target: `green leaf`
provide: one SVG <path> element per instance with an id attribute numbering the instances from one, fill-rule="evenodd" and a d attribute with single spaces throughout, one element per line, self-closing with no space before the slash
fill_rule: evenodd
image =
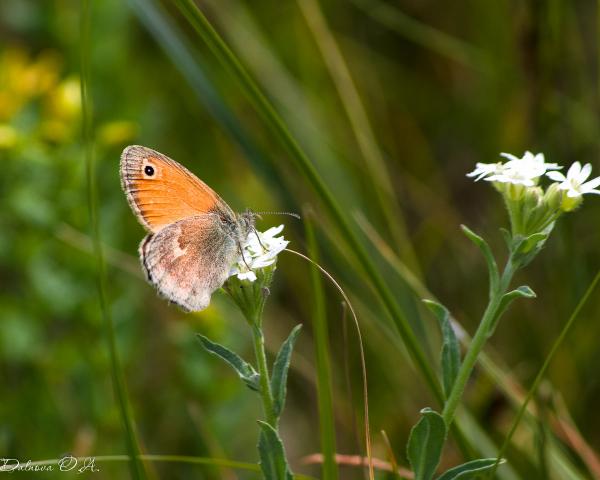
<path id="1" fill-rule="evenodd" d="M 440 460 L 442 450 L 447 434 L 447 430 L 446 425 L 441 415 L 429 408 L 426 408 L 421 411 L 422 416 L 418 423 L 412 428 L 407 447 L 407 455 L 413 470 L 415 480 L 431 480 L 436 470 Z"/>
<path id="2" fill-rule="evenodd" d="M 302 325 L 297 325 L 292 331 L 281 347 L 274 362 L 271 383 L 271 387 L 273 396 L 275 416 L 279 417 L 283 409 L 285 403 L 287 376 L 294 345 Z"/>
<path id="3" fill-rule="evenodd" d="M 441 355 L 442 378 L 444 391 L 447 399 L 457 377 L 461 362 L 459 344 L 450 320 L 450 314 L 447 308 L 441 304 L 431 300 L 422 300 L 425 304 L 437 318 L 443 335 L 443 343 Z"/>
<path id="4" fill-rule="evenodd" d="M 519 249 L 520 253 L 527 253 L 534 249 L 538 247 L 540 248 L 547 239 L 549 234 L 543 233 L 535 233 L 525 238 Z"/>
<path id="5" fill-rule="evenodd" d="M 285 454 L 284 446 L 275 429 L 267 423 L 259 420 L 258 423 L 261 428 L 261 432 L 259 437 L 258 448 L 260 459 L 260 466 L 265 480 L 292 480 L 293 476 L 288 466 Z"/>
<path id="6" fill-rule="evenodd" d="M 490 288 L 490 297 L 496 290 L 499 283 L 499 273 L 497 265 L 491 249 L 487 243 L 483 238 L 476 234 L 463 224 L 461 228 L 465 234 L 482 252 L 486 261 L 488 267 Z"/>
<path id="7" fill-rule="evenodd" d="M 450 469 L 440 476 L 437 480 L 455 480 L 459 479 L 464 480 L 470 479 L 475 477 L 481 473 L 492 468 L 496 462 L 496 458 L 488 458 L 486 459 L 479 459 L 471 461 Z M 504 464 L 504 459 L 499 462 Z"/>
<path id="8" fill-rule="evenodd" d="M 223 346 L 210 340 L 206 337 L 198 333 L 197 336 L 205 350 L 214 355 L 222 359 L 234 369 L 239 376 L 246 384 L 249 388 L 255 391 L 259 391 L 260 389 L 259 382 L 260 376 L 252 366 L 235 353 Z"/>
<path id="9" fill-rule="evenodd" d="M 491 325 L 490 332 L 489 330 L 488 335 L 492 335 L 495 329 L 500 318 L 510 305 L 516 298 L 535 298 L 536 294 L 529 286 L 525 285 L 526 286 L 521 286 L 503 295 L 494 320 Z"/>

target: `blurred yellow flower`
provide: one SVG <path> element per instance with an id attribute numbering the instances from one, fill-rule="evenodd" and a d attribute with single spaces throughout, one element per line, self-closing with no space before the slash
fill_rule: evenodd
<path id="1" fill-rule="evenodd" d="M 18 135 L 16 131 L 12 126 L 4 124 L 0 124 L 0 149 L 8 149 L 14 147 L 16 144 L 18 139 Z"/>
<path id="2" fill-rule="evenodd" d="M 46 109 L 48 114 L 55 119 L 67 120 L 73 120 L 79 118 L 81 111 L 80 84 L 79 78 L 75 76 L 71 76 L 54 87 L 48 94 L 46 98 Z"/>
<path id="3" fill-rule="evenodd" d="M 33 61 L 25 51 L 19 48 L 9 48 L 0 53 L 0 121 L 7 120 L 16 114 L 27 102 L 49 91 L 58 81 L 61 62 L 57 54 L 49 51 L 40 53 Z"/>

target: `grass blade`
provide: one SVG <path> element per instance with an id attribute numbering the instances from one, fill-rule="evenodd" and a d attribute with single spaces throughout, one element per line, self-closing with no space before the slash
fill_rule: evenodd
<path id="1" fill-rule="evenodd" d="M 205 72 L 206 68 L 192 47 L 168 15 L 155 0 L 128 0 L 132 11 L 155 39 L 187 81 L 195 94 L 198 101 L 237 144 L 255 169 L 269 185 L 271 191 L 276 192 L 284 205 L 294 205 L 288 189 L 284 188 L 278 178 L 275 170 L 267 160 L 265 155 L 255 142 L 250 138 L 231 110 L 224 102 L 221 94 Z"/>
<path id="2" fill-rule="evenodd" d="M 260 467 L 258 464 L 226 459 L 207 457 L 199 457 L 178 455 L 156 454 L 146 454 L 138 456 L 142 460 L 146 460 L 150 462 L 180 463 L 184 464 L 207 465 L 219 467 L 223 467 L 252 472 L 260 472 Z M 93 457 L 95 461 L 99 463 L 106 462 L 130 461 L 130 457 L 126 455 L 107 455 L 105 456 L 97 456 Z M 29 464 L 34 466 L 57 465 L 61 459 L 49 459 L 51 460 L 34 461 Z M 306 475 L 294 474 L 293 478 L 296 480 L 317 480 L 312 477 Z M 76 457 L 79 464 L 91 457 Z"/>
<path id="3" fill-rule="evenodd" d="M 529 403 L 533 397 L 553 358 L 556 352 L 561 345 L 573 324 L 579 313 L 596 287 L 600 279 L 600 270 L 594 278 L 586 291 L 578 303 L 575 309 L 566 323 L 545 359 L 543 364 L 529 389 L 525 398 L 520 407 L 507 436 L 506 436 L 498 454 L 496 463 L 493 468 L 490 477 L 493 475 L 500 462 L 521 420 L 527 409 Z"/>
<path id="4" fill-rule="evenodd" d="M 482 71 L 489 71 L 490 63 L 481 51 L 469 44 L 459 39 L 418 21 L 405 14 L 397 8 L 377 0 L 351 0 L 355 5 L 368 15 L 383 25 L 415 43 L 464 65 Z"/>
<path id="5" fill-rule="evenodd" d="M 329 340 L 325 307 L 325 298 L 320 273 L 315 267 L 311 267 L 311 275 L 312 297 L 314 306 L 312 311 L 317 371 L 317 389 L 321 446 L 323 458 L 322 472 L 323 480 L 338 480 L 338 468 L 335 459 L 336 448 L 335 427 L 333 408 L 333 397 L 331 383 L 331 370 L 329 354 Z M 318 249 L 310 214 L 304 214 L 309 256 L 315 261 L 319 262 Z"/>
<path id="6" fill-rule="evenodd" d="M 406 231 L 405 220 L 394 191 L 383 155 L 378 145 L 365 108 L 363 104 L 349 69 L 339 46 L 330 30 L 317 0 L 296 0 L 299 6 L 320 50 L 331 77 L 334 82 L 350 123 L 360 150 L 365 162 L 367 171 L 371 181 L 377 202 L 384 215 L 387 226 L 394 238 L 394 242 L 401 252 L 400 256 L 419 275 L 419 265 L 413 248 Z"/>
<path id="7" fill-rule="evenodd" d="M 146 479 L 143 463 L 139 460 L 140 449 L 135 430 L 135 426 L 126 388 L 124 376 L 116 344 L 114 324 L 107 305 L 105 269 L 99 227 L 93 145 L 91 101 L 89 97 L 90 67 L 91 4 L 89 0 L 84 0 L 82 4 L 81 17 L 81 45 L 80 49 L 81 59 L 81 93 L 82 115 L 82 130 L 86 170 L 89 214 L 90 218 L 94 259 L 96 263 L 96 277 L 101 314 L 103 321 L 109 346 L 112 382 L 118 403 L 122 421 L 125 428 L 127 449 L 132 460 L 129 464 L 132 478 L 137 479 Z"/>
<path id="8" fill-rule="evenodd" d="M 191 0 L 174 0 L 182 13 L 224 66 L 238 81 L 246 94 L 266 123 L 279 138 L 289 153 L 296 166 L 305 176 L 339 227 L 342 234 L 348 241 L 383 302 L 406 346 L 414 363 L 422 374 L 427 384 L 438 401 L 443 402 L 443 394 L 439 383 L 411 327 L 395 299 L 348 220 L 341 207 L 335 199 L 302 149 L 287 128 L 282 119 L 234 54 L 215 30 L 204 15 Z"/>

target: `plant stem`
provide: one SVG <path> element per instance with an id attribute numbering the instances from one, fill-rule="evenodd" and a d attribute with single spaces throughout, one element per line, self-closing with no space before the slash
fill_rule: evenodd
<path id="1" fill-rule="evenodd" d="M 260 395 L 263 403 L 263 407 L 266 421 L 276 430 L 278 429 L 278 420 L 274 410 L 274 405 L 268 368 L 266 358 L 263 332 L 256 322 L 251 325 L 253 337 L 255 353 L 258 371 L 260 375 Z"/>
<path id="2" fill-rule="evenodd" d="M 501 278 L 498 287 L 490 296 L 490 300 L 475 334 L 469 346 L 459 371 L 455 382 L 445 404 L 442 416 L 448 427 L 452 424 L 455 412 L 462 397 L 467 382 L 471 375 L 480 353 L 489 337 L 500 307 L 503 296 L 507 291 L 515 271 L 515 267 L 513 263 L 513 256 L 511 252 Z"/>

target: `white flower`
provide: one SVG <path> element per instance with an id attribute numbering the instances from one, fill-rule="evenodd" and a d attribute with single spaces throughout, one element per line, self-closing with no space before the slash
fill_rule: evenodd
<path id="1" fill-rule="evenodd" d="M 521 159 L 505 152 L 500 155 L 509 160 L 507 163 L 486 164 L 478 163 L 475 170 L 466 175 L 470 177 L 477 176 L 476 181 L 483 178 L 487 181 L 516 184 L 516 185 L 533 186 L 536 184 L 536 179 L 542 176 L 549 170 L 557 170 L 563 167 L 555 163 L 546 163 L 543 153 L 533 154 L 527 150 Z"/>
<path id="2" fill-rule="evenodd" d="M 289 242 L 285 240 L 283 236 L 276 237 L 283 230 L 284 226 L 280 225 L 279 227 L 273 227 L 264 232 L 259 232 L 255 230 L 251 231 L 242 247 L 243 259 L 241 255 L 230 271 L 230 276 L 237 275 L 239 280 L 247 280 L 253 283 L 257 278 L 254 270 L 266 267 L 274 263 L 278 254 L 288 246 Z"/>
<path id="3" fill-rule="evenodd" d="M 554 181 L 560 182 L 559 187 L 562 190 L 567 190 L 567 196 L 573 198 L 581 196 L 588 193 L 600 194 L 600 191 L 595 188 L 600 186 L 600 176 L 594 179 L 586 182 L 591 173 L 592 168 L 590 163 L 583 166 L 577 161 L 572 164 L 567 173 L 566 178 L 562 173 L 554 171 L 548 172 L 546 175 Z"/>

